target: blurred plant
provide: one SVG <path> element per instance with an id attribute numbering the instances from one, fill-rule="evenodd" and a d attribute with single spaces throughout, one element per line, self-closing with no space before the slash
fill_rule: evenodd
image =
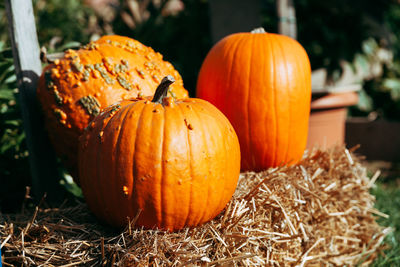
<path id="1" fill-rule="evenodd" d="M 78 0 L 54 0 L 50 1 L 36 0 L 36 4 L 38 24 L 38 32 L 42 29 L 41 22 L 49 21 L 65 7 L 69 11 L 59 20 L 70 21 L 63 24 L 72 32 L 68 35 L 62 34 L 64 30 L 62 26 L 58 31 L 56 25 L 61 25 L 58 21 L 54 20 L 55 29 L 43 27 L 45 34 L 39 34 L 39 39 L 42 45 L 50 46 L 49 52 L 53 52 L 55 42 L 61 51 L 59 41 L 63 40 L 64 44 L 74 40 L 84 43 L 103 34 L 118 34 L 134 38 L 164 55 L 165 59 L 171 62 L 180 73 L 190 94 L 194 95 L 198 72 L 202 62 L 211 45 L 211 40 L 209 32 L 208 5 L 207 0 L 107 0 L 84 0 L 85 8 L 80 9 L 77 5 Z M 81 29 L 79 34 L 72 34 L 79 29 L 80 25 L 89 25 Z M 89 7 L 91 12 L 87 11 Z"/>
<path id="2" fill-rule="evenodd" d="M 0 41 L 4 47 L 5 44 L 8 40 L 8 35 L 7 22 L 7 18 L 5 9 L 5 5 L 4 1 L 0 1 Z"/>
<path id="3" fill-rule="evenodd" d="M 87 43 L 93 38 L 97 38 L 97 36 L 102 35 L 105 31 L 100 22 L 93 9 L 86 5 L 80 0 L 33 0 L 33 4 L 35 13 L 37 32 L 40 46 L 46 46 L 49 52 L 59 51 L 65 48 L 65 44 L 77 43 Z"/>
<path id="4" fill-rule="evenodd" d="M 298 40 L 305 48 L 310 58 L 313 69 L 323 68 L 327 68 L 329 72 L 339 69 L 341 60 L 352 61 L 354 56 L 357 52 L 361 52 L 361 43 L 370 37 L 382 38 L 387 39 L 391 38 L 390 31 L 385 23 L 386 14 L 395 6 L 399 4 L 397 0 L 383 0 L 378 3 L 375 1 L 356 0 L 352 1 L 342 0 L 327 0 L 323 1 L 315 0 L 295 0 L 296 18 L 298 29 Z M 263 26 L 270 30 L 276 32 L 278 19 L 275 12 L 275 0 L 267 0 L 264 5 L 263 12 Z"/>
<path id="5" fill-rule="evenodd" d="M 394 61 L 393 51 L 380 46 L 372 37 L 362 43 L 362 53 L 357 53 L 354 58 L 352 65 L 354 72 L 354 76 L 362 80 L 364 83 L 363 89 L 359 92 L 360 100 L 357 106 L 351 109 L 353 115 L 367 115 L 371 118 L 384 117 L 391 119 L 400 119 L 400 61 Z"/>
<path id="6" fill-rule="evenodd" d="M 394 120 L 400 120 L 400 60 L 394 58 L 392 51 L 382 47 L 373 39 L 369 39 L 363 43 L 363 54 L 356 54 L 353 64 L 357 70 L 362 68 L 367 71 L 369 70 L 370 75 L 364 77 L 364 84 L 363 89 L 359 92 L 360 100 L 356 107 L 351 108 L 351 115 L 356 116 L 369 116 L 372 120 L 381 117 Z"/>
<path id="7" fill-rule="evenodd" d="M 393 119 L 400 120 L 400 29 L 400 0 L 383 0 L 378 2 L 374 1 L 356 0 L 352 1 L 342 0 L 294 0 L 298 29 L 298 40 L 305 48 L 309 56 L 313 70 L 326 69 L 328 84 L 348 84 L 355 83 L 362 84 L 363 90 L 360 91 L 360 102 L 358 106 L 351 109 L 351 115 L 369 115 L 373 117 L 378 116 Z M 275 0 L 268 0 L 264 2 L 263 15 L 263 25 L 269 32 L 277 32 L 277 21 Z"/>
<path id="8" fill-rule="evenodd" d="M 182 76 L 185 84 L 185 87 L 193 97 L 195 93 L 195 88 L 197 80 L 197 75 L 203 60 L 211 47 L 211 41 L 209 25 L 208 2 L 204 0 L 187 0 L 183 1 L 173 0 L 145 0 L 141 1 L 133 0 L 121 0 L 120 16 L 116 16 L 112 26 L 115 33 L 131 37 L 138 40 L 164 55 L 165 59 L 172 63 Z"/>
<path id="9" fill-rule="evenodd" d="M 0 124 L 0 210 L 3 212 L 9 212 L 20 208 L 26 193 L 26 187 L 30 185 L 30 171 L 28 159 L 28 154 L 22 122 L 18 98 L 18 93 L 12 55 L 8 33 L 6 16 L 4 2 L 1 0 L 0 7 Z M 97 28 L 83 27 L 81 23 L 88 25 L 88 20 L 93 20 L 94 12 L 78 0 L 54 0 L 50 1 L 34 0 L 33 2 L 36 14 L 36 18 L 37 30 L 40 44 L 48 47 L 50 52 L 59 51 L 69 48 L 79 46 L 79 43 L 73 41 L 86 42 L 96 33 Z M 76 186 L 70 183 L 68 179 L 62 181 L 68 191 L 78 196 L 81 194 Z"/>
<path id="10" fill-rule="evenodd" d="M 376 75 L 372 77 L 365 79 L 363 89 L 360 93 L 360 101 L 358 106 L 351 109 L 351 114 L 357 116 L 366 115 L 372 118 L 386 118 L 392 120 L 400 120 L 400 28 L 397 26 L 400 25 L 400 1 L 393 0 L 383 14 L 383 19 L 380 24 L 370 20 L 370 24 L 374 25 L 374 32 L 371 34 L 377 41 L 370 39 L 362 43 L 362 50 L 364 55 L 364 59 L 358 55 L 355 56 L 355 63 L 362 61 L 372 62 L 371 66 L 374 70 Z"/>
<path id="11" fill-rule="evenodd" d="M 25 135 L 23 129 L 22 121 L 20 114 L 19 104 L 17 100 L 17 93 L 18 93 L 11 49 L 6 48 L 4 41 L 0 41 L 0 206 L 3 211 L 9 211 L 19 206 L 24 198 L 25 192 L 25 186 L 30 184 L 29 178 L 30 176 L 29 170 L 28 153 L 25 141 Z"/>
<path id="12" fill-rule="evenodd" d="M 120 14 L 122 19 L 129 28 L 134 29 L 147 21 L 150 17 L 152 15 L 149 9 L 154 8 L 158 9 L 160 14 L 164 17 L 171 16 L 175 16 L 184 10 L 184 3 L 180 0 L 147 0 L 143 1 L 133 0 L 126 0 L 122 2 L 122 9 Z M 116 1 L 114 0 L 108 0 L 111 1 Z"/>
<path id="13" fill-rule="evenodd" d="M 350 62 L 343 60 L 340 61 L 340 69 L 334 70 L 331 74 L 329 78 L 327 78 L 327 72 L 324 68 L 313 71 L 313 91 L 315 82 L 314 78 L 318 77 L 320 81 L 323 78 L 324 82 L 318 85 L 329 91 L 340 92 L 340 90 L 361 90 L 362 95 L 366 92 L 360 88 L 364 82 L 380 78 L 384 75 L 384 69 L 392 68 L 393 64 L 393 52 L 378 45 L 375 39 L 370 38 L 363 42 L 362 43 L 362 53 L 356 53 L 352 62 Z M 366 108 L 372 105 L 372 102 L 364 102 L 363 100 L 362 106 Z M 319 77 L 315 74 L 320 74 Z"/>

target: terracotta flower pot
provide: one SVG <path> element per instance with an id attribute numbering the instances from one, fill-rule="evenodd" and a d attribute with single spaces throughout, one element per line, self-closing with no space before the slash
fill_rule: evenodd
<path id="1" fill-rule="evenodd" d="M 311 149 L 316 146 L 323 148 L 328 148 L 335 145 L 340 145 L 344 143 L 345 131 L 345 126 L 347 111 L 347 107 L 354 105 L 358 102 L 358 94 L 355 92 L 345 92 L 343 93 L 313 93 L 311 105 L 311 111 L 309 123 L 309 132 L 308 136 L 307 149 Z"/>

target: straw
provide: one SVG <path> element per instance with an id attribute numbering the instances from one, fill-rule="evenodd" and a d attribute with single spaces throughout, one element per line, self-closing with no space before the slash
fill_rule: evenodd
<path id="1" fill-rule="evenodd" d="M 297 165 L 270 169 L 259 173 L 249 172 L 241 174 L 236 192 L 227 207 L 218 217 L 202 226 L 173 233 L 156 230 L 146 230 L 134 228 L 136 216 L 123 232 L 100 224 L 91 214 L 84 203 L 79 203 L 75 206 L 55 209 L 37 208 L 28 213 L 0 216 L 0 243 L 3 250 L 3 266 L 44 266 L 177 266 L 198 265 L 215 266 L 219 265 L 238 266 L 287 266 L 344 265 L 353 266 L 359 263 L 368 264 L 372 262 L 382 247 L 382 241 L 391 229 L 378 226 L 375 216 L 387 216 L 374 208 L 375 198 L 368 191 L 378 177 L 374 175 L 372 180 L 367 177 L 367 170 L 351 152 L 341 147 L 326 151 L 316 150 L 311 152 Z"/>

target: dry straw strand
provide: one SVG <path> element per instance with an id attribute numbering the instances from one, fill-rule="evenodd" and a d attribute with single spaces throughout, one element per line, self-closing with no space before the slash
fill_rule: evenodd
<path id="1" fill-rule="evenodd" d="M 3 266 L 152 266 L 220 265 L 239 266 L 313 266 L 317 265 L 354 266 L 362 260 L 364 265 L 371 263 L 381 248 L 381 244 L 384 238 L 392 229 L 378 226 L 375 216 L 388 217 L 374 208 L 375 199 L 368 191 L 378 177 L 379 171 L 369 180 L 365 168 L 353 153 L 353 149 L 337 148 L 326 151 L 316 150 L 308 152 L 306 157 L 297 165 L 270 169 L 259 173 L 249 172 L 241 174 L 236 192 L 227 207 L 218 217 L 202 226 L 173 233 L 156 230 L 146 230 L 134 227 L 139 213 L 122 232 L 102 225 L 91 214 L 83 202 L 71 207 L 62 206 L 56 209 L 44 209 L 39 207 L 28 213 L 0 216 L 0 242 L 3 254 Z"/>

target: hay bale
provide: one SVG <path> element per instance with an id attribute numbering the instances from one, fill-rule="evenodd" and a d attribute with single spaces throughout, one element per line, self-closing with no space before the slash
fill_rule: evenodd
<path id="1" fill-rule="evenodd" d="M 123 232 L 117 232 L 98 223 L 83 203 L 76 206 L 54 209 L 37 209 L 28 216 L 23 214 L 0 218 L 1 245 L 3 253 L 4 266 L 14 265 L 93 266 L 167 265 L 171 266 L 194 265 L 266 265 L 287 266 L 354 265 L 358 263 L 368 264 L 372 262 L 381 246 L 382 241 L 390 229 L 380 227 L 375 220 L 375 215 L 388 217 L 374 208 L 375 198 L 368 191 L 378 176 L 368 179 L 366 169 L 346 148 L 337 148 L 327 151 L 314 150 L 295 166 L 276 168 L 257 173 L 252 172 L 242 173 L 234 196 L 224 211 L 216 218 L 203 226 L 174 233 L 152 230 L 134 229 L 134 218 Z"/>

